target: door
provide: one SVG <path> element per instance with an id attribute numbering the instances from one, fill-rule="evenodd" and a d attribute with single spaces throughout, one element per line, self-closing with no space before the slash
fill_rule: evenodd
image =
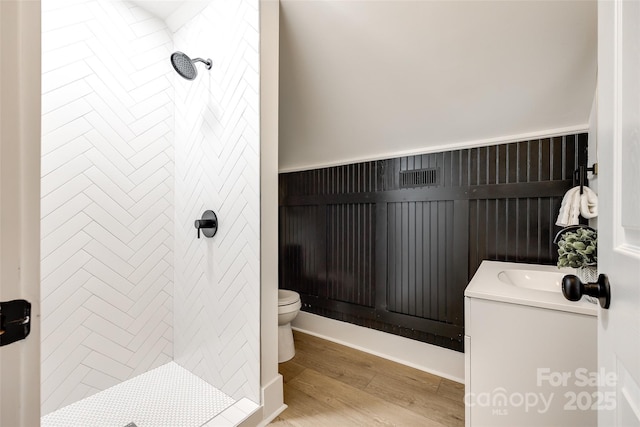
<path id="1" fill-rule="evenodd" d="M 31 320 L 31 333 L 26 339 L 0 348 L 0 426 L 22 427 L 39 425 L 40 407 L 40 376 L 39 296 L 40 152 L 40 1 L 0 0 L 0 301 L 26 299 L 32 303 Z"/>
<path id="2" fill-rule="evenodd" d="M 599 395 L 598 421 L 600 426 L 640 426 L 640 4 L 637 0 L 625 1 L 600 0 L 598 8 L 598 111 L 599 215 L 598 223 L 599 235 L 599 272 L 607 274 L 611 284 L 611 304 L 609 310 L 600 310 L 598 331 Z"/>

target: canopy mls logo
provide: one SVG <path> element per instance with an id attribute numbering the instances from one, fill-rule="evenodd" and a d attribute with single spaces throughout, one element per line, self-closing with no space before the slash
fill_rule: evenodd
<path id="1" fill-rule="evenodd" d="M 546 413 L 549 409 L 554 397 L 554 393 L 547 394 L 536 392 L 516 392 L 508 393 L 505 388 L 497 387 L 490 392 L 474 393 L 467 393 L 465 396 L 465 405 L 472 407 L 478 406 L 483 407 L 492 408 L 492 415 L 508 415 L 508 408 L 524 408 L 525 412 L 535 411 L 541 414 Z"/>
<path id="2" fill-rule="evenodd" d="M 510 410 L 514 409 L 528 413 L 534 412 L 545 415 L 553 406 L 563 405 L 559 408 L 566 411 L 611 410 L 616 408 L 616 395 L 614 390 L 607 391 L 597 390 L 598 387 L 615 388 L 617 381 L 617 374 L 600 369 L 597 373 L 584 368 L 578 368 L 574 371 L 553 371 L 549 368 L 538 368 L 536 372 L 536 387 L 542 388 L 542 391 L 509 392 L 505 387 L 497 387 L 490 391 L 464 394 L 465 406 L 491 408 L 491 414 L 497 416 L 508 415 Z M 558 388 L 558 392 L 548 390 Z"/>

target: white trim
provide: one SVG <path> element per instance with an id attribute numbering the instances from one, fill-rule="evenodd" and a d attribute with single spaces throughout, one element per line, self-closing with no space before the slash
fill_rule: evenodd
<path id="1" fill-rule="evenodd" d="M 369 157 L 359 157 L 341 160 L 334 162 L 311 164 L 291 167 L 279 168 L 279 173 L 295 172 L 343 165 L 398 157 L 418 155 L 485 146 L 554 137 L 569 134 L 584 132 L 589 131 L 589 123 L 579 125 L 520 134 L 516 135 L 505 136 L 444 144 L 412 150 L 398 151 L 391 151 L 379 154 Z"/>
<path id="2" fill-rule="evenodd" d="M 260 424 L 263 411 L 263 407 L 258 407 L 249 414 L 241 421 L 237 424 L 237 427 L 252 427 Z M 232 408 L 237 405 L 237 403 L 231 407 Z M 214 427 L 215 426 L 215 422 L 211 426 Z M 241 410 L 239 407 L 235 409 Z M 206 423 L 204 427 L 207 427 Z"/>
<path id="3" fill-rule="evenodd" d="M 305 333 L 359 350 L 457 382 L 464 383 L 464 353 L 458 352 L 402 337 L 336 320 L 330 319 L 304 312 L 300 312 L 292 324 L 293 329 Z"/>
<path id="4" fill-rule="evenodd" d="M 274 379 L 262 388 L 262 421 L 257 425 L 262 426 L 267 425 L 288 407 L 287 405 L 283 403 L 283 377 L 279 373 Z"/>
<path id="5" fill-rule="evenodd" d="M 38 426 L 40 422 L 40 338 L 40 202 L 41 138 L 41 0 L 25 1 L 0 1 L 0 111 L 0 292 L 2 300 L 24 299 L 31 302 L 31 332 L 27 338 L 2 348 L 0 352 L 0 425 L 16 427 Z"/>
<path id="6" fill-rule="evenodd" d="M 260 62 L 259 66 L 260 84 L 260 107 L 259 111 L 260 127 L 260 265 L 261 320 L 260 325 L 261 364 L 262 408 L 262 425 L 266 425 L 287 407 L 283 401 L 283 378 L 278 372 L 278 181 L 278 141 L 279 27 L 280 5 L 278 0 L 259 0 L 259 14 Z"/>
<path id="7" fill-rule="evenodd" d="M 275 411 L 266 418 L 262 418 L 264 419 L 258 424 L 258 427 L 263 427 L 270 424 L 270 423 L 286 409 L 287 409 L 289 405 L 283 404 L 282 405 L 279 409 Z"/>

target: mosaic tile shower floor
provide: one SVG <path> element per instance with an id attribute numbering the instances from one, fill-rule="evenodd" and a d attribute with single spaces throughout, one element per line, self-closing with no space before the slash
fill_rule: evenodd
<path id="1" fill-rule="evenodd" d="M 41 417 L 41 427 L 124 427 L 133 422 L 137 427 L 199 427 L 210 421 L 223 411 L 235 403 L 232 398 L 175 363 L 171 362 L 82 400 Z"/>

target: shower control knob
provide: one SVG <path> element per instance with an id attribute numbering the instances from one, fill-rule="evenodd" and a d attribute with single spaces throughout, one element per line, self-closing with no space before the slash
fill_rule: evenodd
<path id="1" fill-rule="evenodd" d="M 572 301 L 577 301 L 581 299 L 584 294 L 598 299 L 601 307 L 604 309 L 608 309 L 610 305 L 610 301 L 611 297 L 609 280 L 605 274 L 600 274 L 597 282 L 589 283 L 583 283 L 576 275 L 564 275 L 562 282 L 562 292 L 566 299 Z"/>
<path id="2" fill-rule="evenodd" d="M 210 210 L 206 210 L 203 214 L 201 219 L 195 221 L 194 225 L 197 230 L 197 237 L 199 240 L 201 230 L 205 237 L 211 238 L 217 233 L 218 227 L 218 223 L 217 216 L 214 211 Z"/>

